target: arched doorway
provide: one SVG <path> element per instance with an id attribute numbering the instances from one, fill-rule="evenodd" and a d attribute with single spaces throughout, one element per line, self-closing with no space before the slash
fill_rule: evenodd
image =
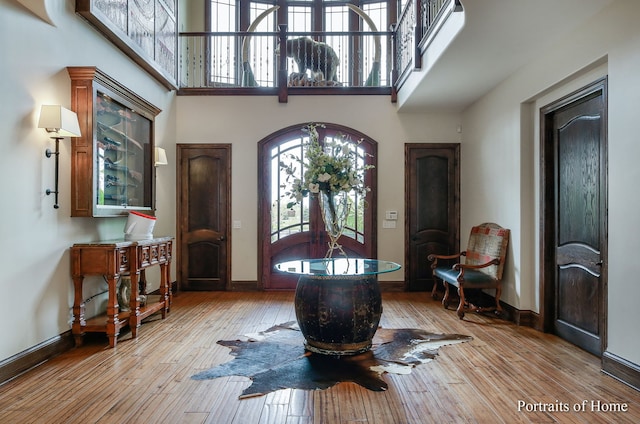
<path id="1" fill-rule="evenodd" d="M 278 262 L 297 258 L 309 258 L 322 257 L 326 254 L 328 240 L 324 232 L 323 224 L 315 198 L 305 198 L 302 203 L 291 208 L 287 208 L 288 199 L 284 194 L 286 188 L 282 186 L 286 177 L 279 164 L 292 154 L 302 157 L 304 144 L 308 142 L 308 134 L 302 131 L 304 124 L 285 128 L 268 136 L 259 143 L 259 165 L 258 176 L 259 200 L 259 286 L 268 290 L 294 290 L 297 278 L 275 272 L 272 267 Z M 377 142 L 356 130 L 336 124 L 322 123 L 318 130 L 320 141 L 342 135 L 349 140 L 361 161 L 361 167 L 366 163 L 375 167 L 365 173 L 365 183 L 372 189 L 365 198 L 352 192 L 353 207 L 344 233 L 340 241 L 345 252 L 351 257 L 377 258 L 376 229 L 376 183 L 377 179 L 376 164 Z"/>

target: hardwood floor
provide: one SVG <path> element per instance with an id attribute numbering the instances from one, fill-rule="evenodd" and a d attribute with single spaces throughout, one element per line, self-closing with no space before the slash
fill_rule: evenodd
<path id="1" fill-rule="evenodd" d="M 323 391 L 281 390 L 264 396 L 238 400 L 238 395 L 250 382 L 244 377 L 234 377 L 197 381 L 190 378 L 193 374 L 232 359 L 228 349 L 215 342 L 266 329 L 273 325 L 294 320 L 293 293 L 227 292 L 184 292 L 175 296 L 172 311 L 165 321 L 157 319 L 142 325 L 135 340 L 123 332 L 115 349 L 107 348 L 107 338 L 89 338 L 84 345 L 49 361 L 0 387 L 0 423 L 204 423 L 227 424 L 279 423 L 294 424 L 327 423 L 566 423 L 640 423 L 640 393 L 600 372 L 600 360 L 554 336 L 482 315 L 467 314 L 461 322 L 453 310 L 446 311 L 426 293 L 384 293 L 382 326 L 389 328 L 421 328 L 431 332 L 467 334 L 475 338 L 470 342 L 443 347 L 435 360 L 417 367 L 408 375 L 384 375 L 390 388 L 385 392 L 372 392 L 351 383 L 343 383 Z M 541 408 L 581 408 L 585 402 L 585 412 L 540 412 Z M 591 411 L 599 403 L 601 411 Z"/>

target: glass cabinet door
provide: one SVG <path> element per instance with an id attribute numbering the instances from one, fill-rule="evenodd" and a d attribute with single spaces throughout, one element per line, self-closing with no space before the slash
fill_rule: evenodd
<path id="1" fill-rule="evenodd" d="M 96 117 L 97 123 L 95 153 L 96 168 L 95 179 L 95 200 L 97 208 L 115 208 L 146 209 L 152 207 L 152 198 L 149 184 L 145 184 L 151 177 L 151 137 L 152 121 L 140 114 L 116 101 L 103 92 L 98 91 L 96 98 Z"/>
<path id="2" fill-rule="evenodd" d="M 95 67 L 68 67 L 71 84 L 71 109 L 77 113 L 82 136 L 72 139 L 71 178 L 71 217 L 112 217 L 125 216 L 132 210 L 153 214 L 154 206 L 154 120 L 161 110 Z"/>

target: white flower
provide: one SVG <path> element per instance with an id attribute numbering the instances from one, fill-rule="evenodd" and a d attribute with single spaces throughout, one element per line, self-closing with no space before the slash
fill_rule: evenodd
<path id="1" fill-rule="evenodd" d="M 317 178 L 319 182 L 326 182 L 330 180 L 331 179 L 331 175 L 327 173 L 325 173 L 318 175 L 318 178 Z"/>
<path id="2" fill-rule="evenodd" d="M 320 185 L 316 183 L 309 183 L 309 191 L 312 193 L 319 193 L 320 187 Z"/>

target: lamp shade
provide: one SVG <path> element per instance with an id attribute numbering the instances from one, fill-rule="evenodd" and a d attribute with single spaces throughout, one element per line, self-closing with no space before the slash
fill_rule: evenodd
<path id="1" fill-rule="evenodd" d="M 76 113 L 59 105 L 42 105 L 38 124 L 38 128 L 44 128 L 51 133 L 55 133 L 54 137 L 80 137 L 81 133 L 79 128 L 78 119 Z"/>
<path id="2" fill-rule="evenodd" d="M 168 165 L 168 162 L 165 149 L 156 147 L 155 150 L 155 156 L 154 165 L 157 166 L 164 165 Z"/>

